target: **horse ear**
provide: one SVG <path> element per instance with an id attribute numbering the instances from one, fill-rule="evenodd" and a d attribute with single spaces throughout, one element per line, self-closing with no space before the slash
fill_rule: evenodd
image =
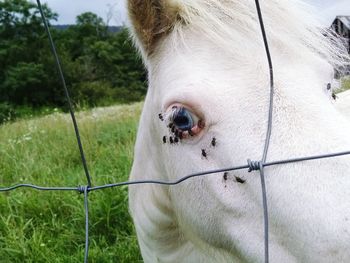
<path id="1" fill-rule="evenodd" d="M 164 36 L 171 32 L 175 24 L 179 17 L 179 4 L 174 0 L 128 0 L 128 9 L 129 15 L 133 28 L 134 34 L 141 49 L 146 55 L 150 55 L 154 50 L 155 44 Z"/>

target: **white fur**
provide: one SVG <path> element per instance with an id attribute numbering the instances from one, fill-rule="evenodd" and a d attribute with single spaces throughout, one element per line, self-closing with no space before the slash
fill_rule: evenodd
<path id="1" fill-rule="evenodd" d="M 150 179 L 175 180 L 193 172 L 245 164 L 247 159 L 260 160 L 262 154 L 267 122 L 269 83 L 267 62 L 256 13 L 254 1 L 228 0 L 178 0 L 182 7 L 182 16 L 186 23 L 176 24 L 173 32 L 159 43 L 156 52 L 148 58 L 144 57 L 149 73 L 149 89 L 141 118 L 135 151 L 135 157 L 130 180 Z M 193 179 L 173 187 L 150 185 L 130 186 L 130 208 L 134 221 L 142 254 L 145 262 L 263 262 L 263 223 L 260 179 L 258 173 L 231 172 L 226 182 L 221 173 Z M 337 111 L 326 93 L 326 84 L 332 81 L 333 72 L 332 67 L 343 64 L 345 59 L 337 45 L 325 40 L 306 10 L 306 6 L 296 1 L 286 0 L 266 0 L 261 2 L 274 65 L 276 87 L 272 139 L 267 160 L 277 160 L 301 156 L 341 151 L 350 149 L 350 123 Z M 266 169 L 266 178 L 270 223 L 270 262 L 347 262 L 350 258 L 350 156 L 335 159 L 321 160 L 270 167 Z M 183 141 L 177 145 L 163 144 L 162 137 L 169 134 L 168 129 L 158 118 L 158 113 L 165 112 L 169 106 L 175 102 L 187 105 L 204 117 L 206 125 L 205 130 L 201 135 Z M 234 175 L 246 179 L 246 184 L 235 183 Z M 207 159 L 200 156 L 203 148 L 209 149 Z M 217 139 L 217 147 L 209 147 L 212 137 Z"/>

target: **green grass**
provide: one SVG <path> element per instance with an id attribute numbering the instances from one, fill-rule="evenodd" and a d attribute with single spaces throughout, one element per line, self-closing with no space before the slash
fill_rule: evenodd
<path id="1" fill-rule="evenodd" d="M 350 77 L 345 77 L 347 78 L 343 78 L 341 82 L 341 89 L 342 91 L 349 90 L 350 90 Z"/>
<path id="2" fill-rule="evenodd" d="M 83 196 L 75 192 L 45 192 L 28 189 L 18 189 L 12 192 L 0 193 L 0 262 L 83 262 L 85 237 L 84 208 Z M 0 125 L 0 186 L 7 186 L 19 183 L 28 183 L 44 186 L 69 186 L 86 185 L 86 179 L 83 171 L 70 117 L 66 114 L 57 113 L 47 116 Z M 90 171 L 94 185 L 99 185 L 127 180 L 132 161 L 134 143 L 138 120 L 142 105 L 138 104 L 95 109 L 77 114 L 78 121 Z M 142 262 L 127 204 L 127 187 L 122 187 L 89 193 L 90 244 L 89 262 Z"/>

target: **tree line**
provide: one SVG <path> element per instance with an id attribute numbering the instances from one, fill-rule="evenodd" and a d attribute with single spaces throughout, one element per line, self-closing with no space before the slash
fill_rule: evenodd
<path id="1" fill-rule="evenodd" d="M 124 103 L 141 100 L 146 92 L 146 74 L 140 58 L 134 48 L 129 38 L 127 30 L 123 28 L 117 33 L 108 32 L 108 27 L 102 18 L 91 12 L 86 12 L 76 17 L 76 23 L 65 30 L 59 30 L 51 28 L 52 34 L 61 62 L 71 96 L 75 104 L 87 106 L 106 105 L 118 102 Z M 5 0 L 0 2 L 0 122 L 16 115 L 16 110 L 22 106 L 35 108 L 46 107 L 58 107 L 64 109 L 66 105 L 64 93 L 50 48 L 47 35 L 43 26 L 38 8 L 35 4 L 27 0 Z M 49 23 L 57 20 L 58 14 L 54 12 L 45 4 L 43 10 Z"/>

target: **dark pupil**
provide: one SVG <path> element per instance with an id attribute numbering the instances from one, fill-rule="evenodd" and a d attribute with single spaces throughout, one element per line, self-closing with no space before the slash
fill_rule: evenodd
<path id="1" fill-rule="evenodd" d="M 178 126 L 188 126 L 189 122 L 189 120 L 187 116 L 178 116 L 174 119 L 174 123 Z"/>
<path id="2" fill-rule="evenodd" d="M 176 127 L 181 130 L 184 131 L 189 130 L 193 128 L 193 122 L 192 118 L 190 114 L 186 109 L 182 108 L 181 107 L 174 117 L 173 121 Z"/>

